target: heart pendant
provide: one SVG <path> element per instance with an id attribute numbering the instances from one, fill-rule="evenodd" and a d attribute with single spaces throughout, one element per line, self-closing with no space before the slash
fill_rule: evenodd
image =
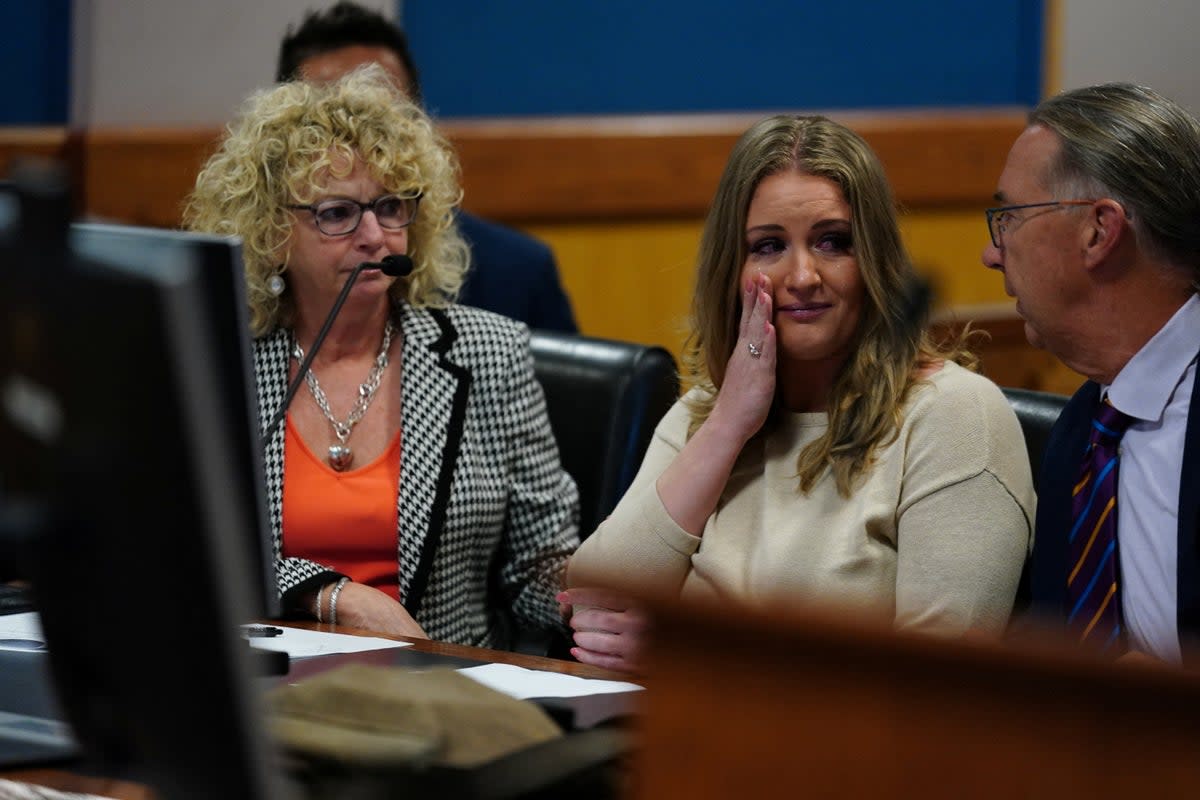
<path id="1" fill-rule="evenodd" d="M 353 459 L 353 453 L 350 447 L 342 445 L 331 445 L 328 450 L 329 455 L 328 459 L 331 466 L 335 471 L 345 471 L 350 465 Z"/>

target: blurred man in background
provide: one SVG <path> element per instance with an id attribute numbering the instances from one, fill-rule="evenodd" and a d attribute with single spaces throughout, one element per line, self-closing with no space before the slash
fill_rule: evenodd
<path id="1" fill-rule="evenodd" d="M 578 332 L 570 302 L 562 286 L 553 253 L 545 243 L 516 230 L 458 210 L 457 225 L 472 251 L 472 267 L 462 288 L 458 302 L 489 310 L 526 323 L 530 328 L 573 333 Z M 280 82 L 299 79 L 322 82 L 335 80 L 365 63 L 378 63 L 393 76 L 399 88 L 418 104 L 422 102 L 419 75 L 404 33 L 385 16 L 351 2 L 340 2 L 324 11 L 309 13 L 295 31 L 290 26 L 280 46 L 276 79 Z"/>

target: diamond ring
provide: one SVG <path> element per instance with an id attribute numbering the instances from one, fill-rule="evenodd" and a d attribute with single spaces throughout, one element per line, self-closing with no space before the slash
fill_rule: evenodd
<path id="1" fill-rule="evenodd" d="M 750 354 L 752 357 L 757 358 L 762 355 L 762 349 L 758 346 L 751 342 L 747 342 L 747 346 Z"/>

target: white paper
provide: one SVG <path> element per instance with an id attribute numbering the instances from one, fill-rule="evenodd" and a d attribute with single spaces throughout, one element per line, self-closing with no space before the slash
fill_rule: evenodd
<path id="1" fill-rule="evenodd" d="M 250 644 L 261 649 L 287 652 L 291 658 L 304 658 L 314 656 L 404 647 L 411 644 L 389 639 L 312 631 L 280 626 L 276 626 L 283 630 L 282 634 L 272 637 L 257 637 L 248 639 Z M 16 614 L 0 616 L 0 649 L 29 650 L 29 646 L 19 642 L 36 641 L 45 642 L 37 612 Z M 5 644 L 5 640 L 9 640 L 12 644 Z"/>
<path id="2" fill-rule="evenodd" d="M 0 616 L 0 649 L 11 649 L 28 650 L 30 646 L 23 646 L 15 643 L 19 642 L 32 641 L 45 642 L 37 612 L 20 613 Z"/>
<path id="3" fill-rule="evenodd" d="M 518 699 L 561 697 L 572 697 L 643 690 L 642 686 L 632 683 L 599 679 L 590 679 L 558 673 L 529 669 L 507 664 L 492 663 L 460 669 L 459 672 L 484 685 Z"/>
<path id="4" fill-rule="evenodd" d="M 301 658 L 342 653 L 348 653 L 410 646 L 411 643 L 382 638 L 322 632 L 288 627 L 280 625 L 283 634 L 271 637 L 255 637 L 247 639 L 251 645 L 259 649 L 286 652 L 292 658 Z"/>

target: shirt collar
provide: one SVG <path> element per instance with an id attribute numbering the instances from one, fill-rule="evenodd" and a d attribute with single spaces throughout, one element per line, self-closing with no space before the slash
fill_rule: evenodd
<path id="1" fill-rule="evenodd" d="M 1127 363 L 1118 374 L 1111 385 L 1102 387 L 1114 407 L 1137 419 L 1150 422 L 1160 421 L 1171 397 L 1200 349 L 1200 296 L 1194 294 L 1171 318 Z"/>

